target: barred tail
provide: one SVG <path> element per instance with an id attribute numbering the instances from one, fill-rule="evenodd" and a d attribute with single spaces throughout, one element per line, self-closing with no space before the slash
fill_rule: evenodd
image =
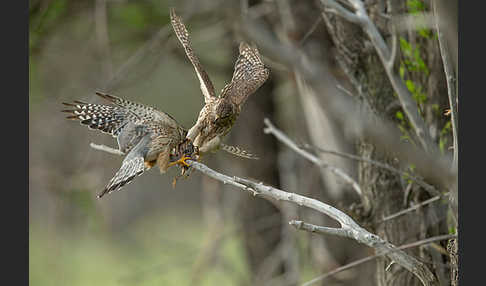
<path id="1" fill-rule="evenodd" d="M 98 199 L 102 197 L 106 194 L 115 191 L 120 190 L 124 186 L 129 183 L 137 176 L 141 175 L 145 171 L 145 166 L 143 157 L 136 157 L 125 160 L 119 170 L 104 189 L 98 196 Z"/>
<path id="2" fill-rule="evenodd" d="M 70 113 L 71 115 L 66 117 L 67 119 L 78 120 L 82 125 L 86 125 L 91 129 L 95 129 L 110 134 L 115 137 L 116 137 L 126 122 L 126 112 L 119 107 L 99 104 L 92 104 L 79 101 L 74 101 L 74 103 L 62 103 L 65 105 L 73 109 L 62 110 L 62 112 Z"/>
<path id="3" fill-rule="evenodd" d="M 221 143 L 220 148 L 223 150 L 227 152 L 236 156 L 243 157 L 243 158 L 252 159 L 256 160 L 260 158 L 255 155 L 250 153 L 236 146 L 233 146 L 222 144 Z"/>

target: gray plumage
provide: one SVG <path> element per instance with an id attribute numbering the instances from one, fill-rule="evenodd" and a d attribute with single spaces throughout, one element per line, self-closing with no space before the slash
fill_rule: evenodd
<path id="1" fill-rule="evenodd" d="M 74 101 L 74 103 L 62 103 L 72 108 L 62 111 L 71 114 L 68 119 L 78 120 L 81 124 L 111 135 L 117 139 L 119 150 L 127 155 L 123 161 L 121 167 L 100 194 L 99 197 L 122 188 L 136 177 L 157 164 L 162 173 L 166 171 L 169 166 L 171 152 L 179 151 L 178 145 L 184 142 L 187 131 L 181 126 L 168 114 L 147 106 L 104 93 L 96 92 L 97 95 L 109 101 L 111 105 L 85 103 L 81 101 Z"/>

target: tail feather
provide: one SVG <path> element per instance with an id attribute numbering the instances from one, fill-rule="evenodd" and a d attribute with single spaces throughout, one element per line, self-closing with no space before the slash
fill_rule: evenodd
<path id="1" fill-rule="evenodd" d="M 257 160 L 259 157 L 251 153 L 240 148 L 240 147 L 221 144 L 220 147 L 223 150 L 227 152 L 236 156 L 242 157 L 244 158 Z"/>
<path id="2" fill-rule="evenodd" d="M 136 177 L 142 174 L 145 170 L 145 166 L 143 157 L 135 157 L 128 160 L 124 160 L 123 164 L 119 170 L 104 189 L 98 196 L 98 199 L 102 197 L 106 194 L 119 190 L 124 186 L 128 184 Z"/>
<path id="3" fill-rule="evenodd" d="M 65 118 L 79 121 L 81 125 L 86 125 L 91 129 L 95 129 L 110 134 L 115 137 L 119 134 L 120 130 L 126 123 L 127 116 L 126 112 L 121 107 L 99 104 L 91 104 L 76 100 L 74 103 L 63 103 L 63 104 L 72 108 L 60 111 L 71 114 Z"/>

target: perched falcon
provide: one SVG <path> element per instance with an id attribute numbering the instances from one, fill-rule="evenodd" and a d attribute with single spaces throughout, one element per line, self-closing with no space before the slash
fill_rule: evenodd
<path id="1" fill-rule="evenodd" d="M 239 55 L 235 65 L 232 81 L 223 88 L 218 98 L 215 94 L 215 92 L 212 82 L 200 63 L 191 46 L 188 32 L 181 18 L 171 9 L 170 11 L 171 23 L 176 35 L 183 47 L 187 56 L 192 64 L 195 70 L 200 83 L 200 87 L 204 97 L 205 104 L 199 114 L 196 124 L 188 131 L 187 138 L 191 141 L 201 154 L 216 150 L 220 148 L 236 155 L 248 158 L 254 158 L 254 156 L 236 147 L 226 145 L 222 143 L 222 139 L 231 129 L 239 114 L 244 103 L 250 95 L 256 91 L 267 79 L 269 75 L 269 70 L 264 65 L 257 49 L 242 41 L 239 46 Z"/>
<path id="2" fill-rule="evenodd" d="M 80 101 L 74 101 L 74 103 L 62 103 L 71 109 L 61 111 L 72 114 L 66 118 L 77 120 L 82 124 L 94 129 L 110 134 L 117 139 L 119 150 L 126 155 L 121 167 L 108 184 L 98 196 L 100 198 L 106 194 L 120 189 L 125 185 L 131 182 L 134 178 L 155 165 L 159 167 L 161 174 L 176 162 L 171 162 L 171 157 L 178 158 L 182 156 L 189 157 L 189 153 L 193 152 L 192 145 L 186 138 L 187 130 L 181 126 L 168 114 L 147 106 L 104 93 L 96 92 L 97 95 L 109 101 L 111 105 L 85 103 Z"/>

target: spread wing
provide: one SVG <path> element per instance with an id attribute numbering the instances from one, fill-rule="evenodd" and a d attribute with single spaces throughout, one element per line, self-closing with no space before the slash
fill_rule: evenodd
<path id="1" fill-rule="evenodd" d="M 77 120 L 83 125 L 85 125 L 92 129 L 98 130 L 104 133 L 107 133 L 116 138 L 129 121 L 137 120 L 138 118 L 123 108 L 117 106 L 113 106 L 101 104 L 93 104 L 75 100 L 74 103 L 62 103 L 68 107 L 72 108 L 61 111 L 72 114 L 65 118 Z"/>
<path id="2" fill-rule="evenodd" d="M 145 135 L 131 151 L 127 155 L 123 161 L 121 168 L 118 171 L 103 190 L 98 196 L 98 199 L 102 197 L 106 194 L 115 191 L 120 190 L 124 186 L 132 181 L 135 177 L 140 175 L 144 172 L 146 168 L 144 162 L 144 158 L 147 153 L 150 140 L 150 135 Z"/>
<path id="3" fill-rule="evenodd" d="M 131 121 L 144 123 L 146 122 L 161 121 L 170 126 L 176 129 L 179 125 L 175 119 L 167 113 L 157 110 L 152 107 L 148 106 L 138 103 L 130 101 L 108 94 L 97 91 L 96 92 L 97 95 L 107 100 L 116 106 L 124 109 L 126 113 L 130 114 Z"/>
<path id="4" fill-rule="evenodd" d="M 171 7 L 170 12 L 171 24 L 176 35 L 183 47 L 187 56 L 191 62 L 196 72 L 198 78 L 200 82 L 200 87 L 205 99 L 205 103 L 208 103 L 212 97 L 215 97 L 215 93 L 213 85 L 209 77 L 200 63 L 191 46 L 188 32 L 181 18 L 175 14 L 175 10 Z"/>
<path id="5" fill-rule="evenodd" d="M 125 153 L 135 146 L 146 133 L 151 131 L 151 127 L 157 127 L 159 132 L 164 132 L 159 129 L 176 130 L 181 128 L 174 118 L 168 114 L 157 110 L 151 107 L 130 101 L 111 95 L 100 92 L 96 92 L 97 95 L 109 101 L 112 105 L 86 103 L 81 101 L 74 101 L 74 103 L 62 103 L 73 109 L 63 110 L 63 112 L 72 114 L 66 118 L 77 120 L 83 125 L 87 125 L 91 129 L 95 129 L 111 135 L 116 138 L 119 145 L 119 150 Z"/>
<path id="6" fill-rule="evenodd" d="M 245 42 L 241 42 L 239 48 L 239 55 L 235 65 L 233 76 L 231 82 L 224 87 L 221 93 L 221 97 L 232 97 L 232 102 L 238 105 L 243 104 L 249 96 L 257 90 L 267 79 L 269 75 L 269 70 L 265 66 L 256 47 L 252 47 Z"/>

